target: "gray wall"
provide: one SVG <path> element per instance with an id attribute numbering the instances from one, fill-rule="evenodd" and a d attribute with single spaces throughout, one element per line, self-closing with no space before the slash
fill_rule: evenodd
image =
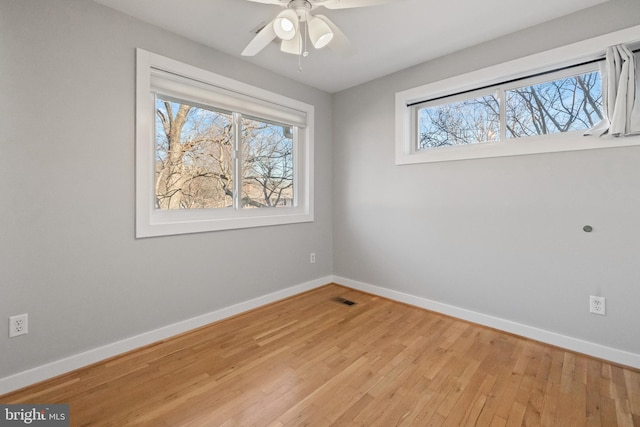
<path id="1" fill-rule="evenodd" d="M 299 84 L 85 0 L 0 0 L 0 195 L 0 378 L 17 372 L 285 288 L 329 275 L 332 270 L 331 95 Z M 315 223 L 134 240 L 134 62 L 136 46 L 315 105 L 316 110 L 315 155 Z M 8 315 L 29 313 L 29 335 L 8 340 Z M 308 264 L 310 251 L 317 252 L 317 264 Z"/>
<path id="2" fill-rule="evenodd" d="M 0 378 L 55 360 L 333 273 L 338 275 L 639 353 L 638 315 L 633 303 L 640 300 L 640 232 L 635 226 L 640 213 L 640 148 L 629 148 L 404 166 L 394 166 L 394 92 L 638 23 L 640 4 L 635 0 L 619 0 L 452 55 L 343 92 L 332 97 L 85 0 L 0 0 L 0 282 L 0 331 L 7 330 L 7 316 L 29 312 L 30 334 L 10 340 L 0 332 Z M 134 234 L 134 49 L 138 47 L 313 104 L 316 108 L 315 163 L 315 223 L 136 240 Z M 597 318 L 586 313 L 587 295 L 600 292 L 607 297 L 609 316 Z M 319 262 L 310 266 L 307 253 L 316 251 Z M 580 230 L 588 222 L 596 228 L 589 236 Z"/>
<path id="3" fill-rule="evenodd" d="M 640 190 L 640 147 L 633 147 L 399 166 L 394 165 L 394 93 L 640 23 L 640 2 L 634 0 L 614 1 L 393 74 L 334 95 L 334 275 L 351 279 L 631 352 L 640 354 L 640 312 L 636 306 L 640 298 Z M 588 296 L 599 294 L 607 297 L 607 317 L 588 314 Z M 586 223 L 595 227 L 590 235 L 581 230 Z"/>

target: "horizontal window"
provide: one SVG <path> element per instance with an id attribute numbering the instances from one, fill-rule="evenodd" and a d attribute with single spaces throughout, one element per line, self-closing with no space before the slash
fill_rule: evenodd
<path id="1" fill-rule="evenodd" d="M 143 51 L 138 49 L 137 85 L 136 236 L 142 237 L 221 230 L 312 221 L 312 161 L 313 107 L 230 79 Z"/>
<path id="2" fill-rule="evenodd" d="M 293 152 L 294 146 L 293 127 L 289 125 L 272 123 L 259 119 L 244 117 L 239 114 L 193 106 L 185 101 L 178 102 L 156 96 L 156 148 L 155 191 L 156 209 L 212 209 L 233 208 L 236 203 L 242 208 L 290 207 L 295 205 L 293 188 L 294 182 L 293 170 L 294 166 Z M 235 188 L 236 176 L 241 179 L 239 192 Z M 235 140 L 241 148 L 237 151 Z M 234 163 L 234 157 L 241 161 Z"/>
<path id="3" fill-rule="evenodd" d="M 602 120 L 602 85 L 600 67 L 607 46 L 640 41 L 640 25 L 554 49 L 396 93 L 396 164 L 408 164 L 579 150 L 640 145 L 639 137 L 616 138 L 583 137 L 584 132 Z"/>
<path id="4" fill-rule="evenodd" d="M 410 107 L 416 117 L 416 150 L 429 150 L 444 147 L 502 141 L 520 137 L 587 130 L 602 119 L 602 102 L 601 77 L 596 65 L 592 64 L 546 74 L 541 82 L 539 77 L 528 79 L 520 79 L 516 82 L 484 89 L 477 92 L 488 93 L 483 96 L 474 91 L 456 96 L 448 96 L 436 100 L 415 104 Z"/>

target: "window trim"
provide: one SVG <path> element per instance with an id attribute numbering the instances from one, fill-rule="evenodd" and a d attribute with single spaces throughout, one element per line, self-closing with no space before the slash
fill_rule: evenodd
<path id="1" fill-rule="evenodd" d="M 269 226 L 313 221 L 313 160 L 314 106 L 198 68 L 137 48 L 136 56 L 136 238 Z M 155 99 L 151 75 L 158 70 L 195 81 L 199 85 L 207 85 L 227 95 L 236 95 L 241 102 L 255 100 L 260 107 L 271 106 L 283 110 L 283 114 L 295 113 L 298 118 L 305 117 L 304 128 L 297 122 L 297 142 L 294 148 L 294 187 L 296 206 L 258 209 L 224 208 L 219 209 L 163 210 L 155 209 Z M 188 97 L 182 99 L 189 101 Z"/>
<path id="2" fill-rule="evenodd" d="M 608 45 L 640 41 L 640 25 L 629 28 L 485 68 L 406 90 L 396 93 L 395 105 L 396 119 L 395 160 L 397 165 L 533 154 L 592 149 L 596 149 L 640 145 L 640 137 L 610 138 L 583 137 L 581 133 L 571 132 L 509 139 L 505 141 L 439 148 L 430 150 L 416 150 L 413 109 L 407 106 L 424 100 L 433 99 L 490 85 L 498 85 L 500 82 L 575 64 L 601 56 Z"/>

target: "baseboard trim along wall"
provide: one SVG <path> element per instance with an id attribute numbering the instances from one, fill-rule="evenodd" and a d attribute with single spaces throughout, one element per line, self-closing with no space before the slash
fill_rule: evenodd
<path id="1" fill-rule="evenodd" d="M 337 276 L 333 276 L 333 282 L 350 288 L 411 305 L 503 331 L 527 338 L 615 363 L 635 368 L 640 370 L 640 355 L 586 341 L 533 327 L 504 319 L 464 309 L 413 295 Z"/>
<path id="2" fill-rule="evenodd" d="M 294 286 L 192 318 L 62 359 L 0 379 L 0 395 L 25 387 L 153 343 L 259 307 L 280 300 L 332 283 L 429 310 L 559 347 L 634 368 L 640 369 L 640 355 L 608 347 L 503 319 L 476 312 L 390 289 L 337 276 L 328 276 Z"/>
<path id="3" fill-rule="evenodd" d="M 320 287 L 332 282 L 332 276 L 313 280 L 208 313 L 163 327 L 62 359 L 0 379 L 0 395 L 5 394 L 36 383 L 92 364 L 109 358 L 171 337 L 244 312 Z"/>

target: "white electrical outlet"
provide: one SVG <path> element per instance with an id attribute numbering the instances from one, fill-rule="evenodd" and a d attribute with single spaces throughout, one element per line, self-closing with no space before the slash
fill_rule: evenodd
<path id="1" fill-rule="evenodd" d="M 28 333 L 28 314 L 23 314 L 9 317 L 9 338 L 11 338 L 26 334 Z"/>
<path id="2" fill-rule="evenodd" d="M 312 252 L 311 254 L 310 252 L 310 263 L 315 263 L 316 261 L 316 254 Z"/>
<path id="3" fill-rule="evenodd" d="M 594 314 L 603 315 L 607 314 L 606 313 L 605 308 L 605 298 L 603 297 L 594 296 L 590 296 L 590 312 Z"/>

